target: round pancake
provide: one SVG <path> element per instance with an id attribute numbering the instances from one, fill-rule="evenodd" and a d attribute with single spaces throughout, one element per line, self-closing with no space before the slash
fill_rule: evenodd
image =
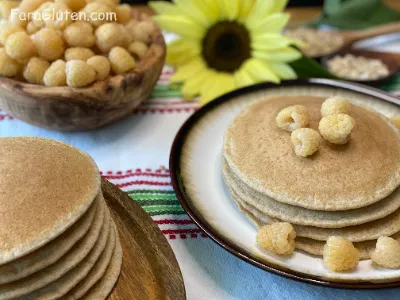
<path id="1" fill-rule="evenodd" d="M 115 232 L 112 223 L 111 217 L 107 225 L 108 229 L 100 237 L 94 249 L 90 253 L 86 259 L 58 280 L 30 294 L 24 296 L 24 300 L 42 300 L 65 299 L 65 295 L 80 282 L 87 279 L 86 277 L 94 266 L 98 263 L 101 256 L 105 251 L 109 251 L 115 248 Z"/>
<path id="2" fill-rule="evenodd" d="M 249 204 L 261 212 L 274 218 L 300 225 L 309 226 L 313 226 L 323 228 L 339 228 L 358 225 L 386 217 L 400 208 L 400 188 L 396 189 L 393 193 L 384 199 L 376 203 L 358 209 L 343 211 L 321 211 L 311 210 L 276 201 L 255 191 L 251 190 L 242 183 L 238 179 L 230 170 L 224 160 L 222 160 L 222 168 L 223 178 L 226 184 L 230 188 L 234 189 L 243 201 Z"/>
<path id="3" fill-rule="evenodd" d="M 250 105 L 239 114 L 230 125 L 225 133 L 223 152 L 230 169 L 247 185 L 259 192 L 280 202 L 315 210 L 327 210 L 331 211 L 352 209 L 367 206 L 386 197 L 400 185 L 400 137 L 398 132 L 384 116 L 359 106 L 353 105 L 350 114 L 357 122 L 347 145 L 337 146 L 324 141 L 317 153 L 309 158 L 300 158 L 294 154 L 289 133 L 277 127 L 275 119 L 279 111 L 288 106 L 298 104 L 306 106 L 310 116 L 310 128 L 317 129 L 320 118 L 320 109 L 324 98 L 307 96 L 275 96 Z"/>
<path id="4" fill-rule="evenodd" d="M 318 241 L 306 238 L 296 237 L 295 242 L 296 249 L 303 251 L 309 254 L 319 256 L 323 256 L 323 249 L 325 242 Z M 360 254 L 360 259 L 365 260 L 370 258 L 370 254 L 375 248 L 376 240 L 370 240 L 372 241 L 356 242 L 352 244 L 359 250 Z M 258 228 L 265 225 L 259 221 L 255 216 L 244 208 L 240 207 L 241 211 L 251 220 L 254 225 Z M 400 233 L 393 234 L 391 237 L 395 239 L 400 242 Z"/>
<path id="5" fill-rule="evenodd" d="M 49 139 L 26 137 L 0 138 L 0 189 L 2 193 L 0 204 L 0 265 L 21 257 L 37 249 L 63 233 L 77 221 L 87 210 L 94 200 L 100 188 L 100 177 L 98 168 L 90 156 L 68 145 Z"/>
<path id="6" fill-rule="evenodd" d="M 62 298 L 65 300 L 69 300 L 79 299 L 93 287 L 104 275 L 111 261 L 112 256 L 114 252 L 116 240 L 116 236 L 115 231 L 116 233 L 115 223 L 112 227 L 114 232 L 111 239 L 108 243 L 105 250 L 102 254 L 99 259 L 90 271 L 88 275 L 71 290 L 69 291 L 67 295 Z"/>
<path id="7" fill-rule="evenodd" d="M 360 225 L 341 228 L 339 229 L 326 229 L 315 227 L 298 225 L 291 223 L 293 226 L 298 236 L 320 241 L 325 241 L 332 236 L 341 236 L 353 242 L 358 242 L 378 239 L 381 236 L 390 236 L 400 231 L 400 210 L 398 210 L 389 216 L 382 219 Z M 249 212 L 263 224 L 271 224 L 277 222 L 281 222 L 281 220 L 272 218 L 244 202 L 236 193 L 232 188 L 231 193 L 232 198 L 237 205 L 244 208 Z"/>
<path id="8" fill-rule="evenodd" d="M 97 282 L 95 286 L 88 291 L 81 299 L 88 300 L 105 300 L 113 289 L 117 281 L 121 271 L 122 259 L 122 248 L 119 239 L 117 230 L 116 232 L 117 237 L 115 249 L 110 263 L 106 271 L 106 272 L 100 281 Z"/>
<path id="9" fill-rule="evenodd" d="M 69 252 L 54 264 L 31 275 L 18 281 L 13 282 L 6 284 L 0 286 L 0 299 L 11 299 L 25 295 L 41 288 L 53 282 L 61 277 L 76 266 L 82 261 L 87 260 L 87 256 L 95 249 L 98 244 L 98 238 L 108 234 L 109 224 L 109 213 L 105 206 L 103 200 L 101 203 L 101 209 L 96 216 L 92 225 L 85 237 L 78 242 Z"/>
<path id="10" fill-rule="evenodd" d="M 99 204 L 102 198 L 102 194 L 99 194 L 96 200 L 85 214 L 71 227 L 63 234 L 41 248 L 38 249 L 21 258 L 4 265 L 0 265 L 0 284 L 3 284 L 18 280 L 34 273 L 54 263 L 69 251 L 88 231 L 91 226 Z"/>

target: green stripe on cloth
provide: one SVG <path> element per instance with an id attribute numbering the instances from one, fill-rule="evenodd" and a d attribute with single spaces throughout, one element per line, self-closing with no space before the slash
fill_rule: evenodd
<path id="1" fill-rule="evenodd" d="M 165 199 L 158 199 L 140 200 L 136 200 L 135 198 L 135 200 L 139 205 L 143 206 L 160 205 L 179 205 L 179 201 L 176 199 L 171 200 Z"/>
<path id="2" fill-rule="evenodd" d="M 158 199 L 169 200 L 177 200 L 176 196 L 173 194 L 158 194 L 160 195 L 154 194 L 130 194 L 130 196 L 136 200 L 154 200 Z"/>
<path id="3" fill-rule="evenodd" d="M 181 97 L 182 95 L 180 91 L 180 85 L 175 84 L 167 85 L 158 85 L 160 84 L 156 85 L 152 92 L 150 96 L 150 98 L 162 98 L 177 97 Z"/>
<path id="4" fill-rule="evenodd" d="M 170 210 L 166 210 L 164 211 L 153 211 L 147 212 L 150 216 L 154 216 L 169 215 L 184 215 L 187 213 L 184 211 L 178 211 Z"/>
<path id="5" fill-rule="evenodd" d="M 147 206 L 143 207 L 146 211 L 150 212 L 151 211 L 158 211 L 169 210 L 180 211 L 184 211 L 182 207 L 179 205 L 153 205 L 151 206 Z"/>

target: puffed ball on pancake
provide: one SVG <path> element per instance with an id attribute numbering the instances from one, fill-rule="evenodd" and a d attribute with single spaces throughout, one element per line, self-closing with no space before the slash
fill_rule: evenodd
<path id="1" fill-rule="evenodd" d="M 276 122 L 278 127 L 284 130 L 291 132 L 297 129 L 306 127 L 309 122 L 309 115 L 306 107 L 302 105 L 293 105 L 295 106 L 290 106 L 283 109 L 279 112 L 276 118 Z"/>

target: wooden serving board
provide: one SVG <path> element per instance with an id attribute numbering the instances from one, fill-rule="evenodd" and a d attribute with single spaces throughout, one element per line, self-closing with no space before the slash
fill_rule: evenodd
<path id="1" fill-rule="evenodd" d="M 186 299 L 184 283 L 180 269 L 174 254 L 166 239 L 148 214 L 134 201 L 130 197 L 115 186 L 106 180 L 102 178 L 102 190 L 107 204 L 111 212 L 113 218 L 119 230 L 120 239 L 123 250 L 123 258 L 121 274 L 116 285 L 109 298 L 111 300 L 122 300 L 167 299 L 180 300 Z"/>

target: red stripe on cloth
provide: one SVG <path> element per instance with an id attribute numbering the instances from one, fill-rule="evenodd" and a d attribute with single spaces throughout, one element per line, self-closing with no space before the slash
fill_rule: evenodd
<path id="1" fill-rule="evenodd" d="M 164 230 L 160 230 L 165 234 L 187 234 L 198 233 L 202 233 L 202 230 L 200 229 L 168 229 Z"/>
<path id="2" fill-rule="evenodd" d="M 191 107 L 165 108 L 138 108 L 132 113 L 135 114 L 140 114 L 153 113 L 151 114 L 160 113 L 164 114 L 173 113 L 192 112 L 196 111 L 198 109 L 197 105 L 196 107 Z"/>
<path id="3" fill-rule="evenodd" d="M 170 174 L 151 173 L 131 173 L 133 174 L 117 175 L 103 175 L 104 178 L 109 179 L 125 179 L 130 177 L 141 176 L 157 177 L 164 178 L 169 178 L 170 176 Z"/>
<path id="4" fill-rule="evenodd" d="M 168 219 L 164 219 L 162 220 L 154 220 L 155 223 L 159 225 L 174 224 L 183 225 L 194 224 L 194 222 L 193 221 L 189 219 L 185 220 L 178 220 Z"/>
<path id="5" fill-rule="evenodd" d="M 165 105 L 163 106 L 172 105 L 185 105 L 190 106 L 197 107 L 197 105 L 195 102 L 177 101 L 167 101 L 169 100 L 162 101 L 156 100 L 152 100 L 148 102 L 144 102 L 141 106 L 141 107 L 155 105 Z"/>
<path id="6" fill-rule="evenodd" d="M 102 175 L 104 174 L 111 175 L 115 174 L 120 175 L 125 173 L 126 174 L 139 173 L 143 173 L 147 172 L 160 174 L 161 173 L 165 173 L 169 175 L 170 174 L 169 169 L 168 169 L 164 167 L 162 165 L 160 169 L 151 170 L 153 169 L 146 168 L 144 172 L 141 168 L 134 169 L 136 170 L 130 169 L 129 169 L 125 171 L 117 170 L 119 171 L 100 171 L 101 176 Z"/>
<path id="7" fill-rule="evenodd" d="M 0 121 L 7 120 L 14 120 L 14 117 L 10 116 L 12 115 L 5 114 L 1 114 L 0 117 Z"/>
<path id="8" fill-rule="evenodd" d="M 121 188 L 133 185 L 146 185 L 163 186 L 171 186 L 171 183 L 169 182 L 148 181 L 143 180 L 136 180 L 138 181 L 134 181 L 118 184 L 115 185 L 120 188 Z"/>
<path id="9" fill-rule="evenodd" d="M 179 238 L 184 239 L 190 238 L 192 239 L 201 238 L 205 238 L 209 237 L 205 234 L 203 233 L 199 234 L 201 233 L 195 234 L 197 233 L 194 233 L 190 234 L 177 234 L 179 235 L 173 234 L 164 234 L 167 238 L 171 240 L 176 240 L 179 236 Z"/>

